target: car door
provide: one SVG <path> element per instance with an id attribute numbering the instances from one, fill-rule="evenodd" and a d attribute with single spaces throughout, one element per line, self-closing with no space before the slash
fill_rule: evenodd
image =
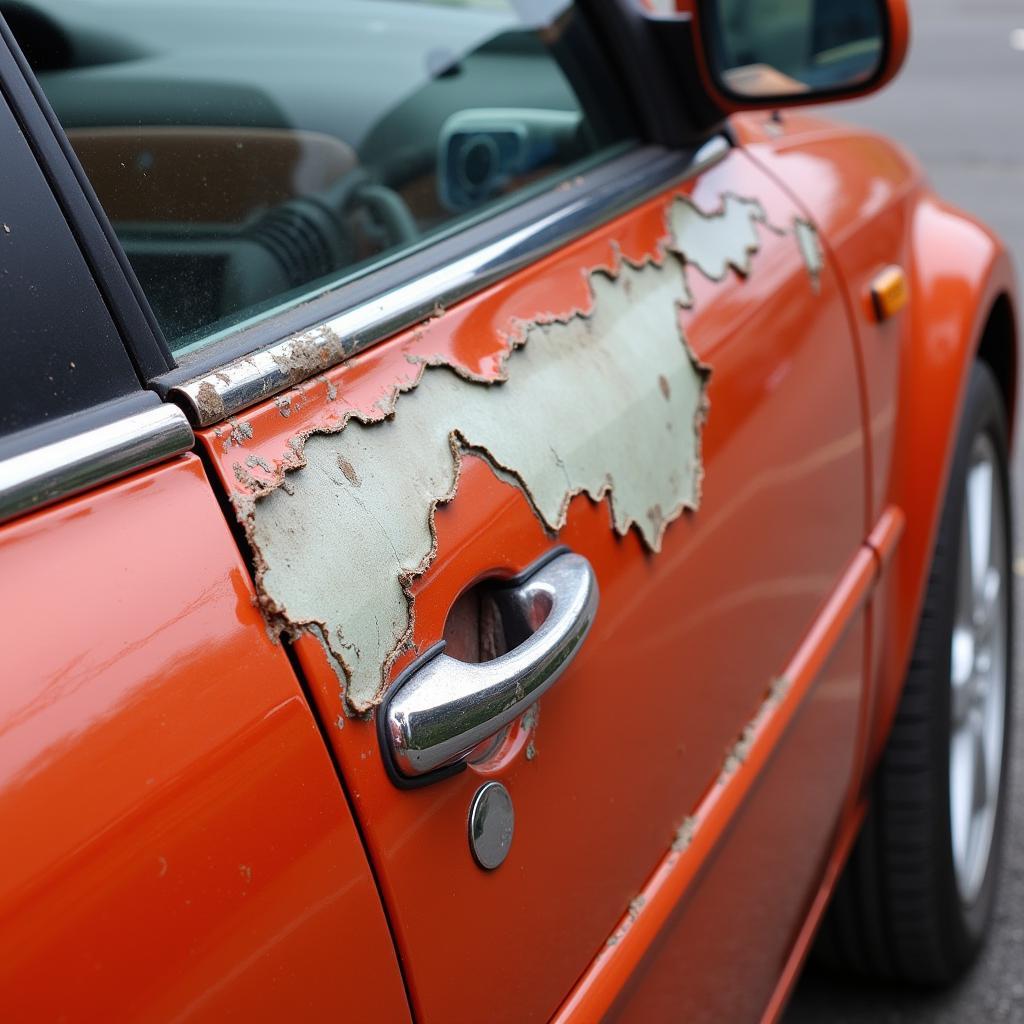
<path id="1" fill-rule="evenodd" d="M 704 889 L 737 886 L 764 905 L 755 940 L 733 914 L 723 937 L 758 950 L 748 999 L 766 1001 L 818 876 L 852 769 L 861 691 L 863 626 L 855 602 L 835 634 L 811 639 L 815 671 L 806 675 L 807 638 L 851 574 L 863 585 L 874 563 L 863 552 L 865 501 L 860 401 L 854 351 L 833 272 L 802 254 L 793 206 L 740 152 L 731 151 L 706 170 L 546 257 L 428 323 L 381 343 L 313 382 L 244 414 L 244 440 L 228 444 L 240 425 L 217 427 L 203 435 L 247 531 L 276 622 L 308 623 L 294 644 L 361 820 L 389 908 L 417 1010 L 428 1020 L 541 1019 L 554 1013 L 568 988 L 615 936 L 623 913 L 643 914 L 637 900 L 651 875 L 693 839 L 691 817 L 735 775 L 765 714 L 785 703 L 806 746 L 766 789 L 787 805 L 768 835 L 764 819 L 728 840 L 733 864 L 706 851 Z M 472 661 L 489 643 L 484 582 L 521 574 L 558 544 L 585 557 L 601 588 L 597 618 L 567 671 L 498 746 L 461 773 L 417 788 L 396 787 L 374 720 L 385 685 L 443 639 Z M 514 835 L 506 861 L 488 873 L 473 858 L 465 824 L 476 792 L 491 780 L 507 786 L 515 812 Z M 692 474 L 679 504 L 637 505 L 628 459 L 658 478 Z M 342 673 L 372 650 L 381 687 L 356 693 Z M 663 411 L 692 370 L 708 390 L 673 419 Z M 598 486 L 579 476 L 581 447 L 627 458 L 599 464 Z M 446 476 L 416 475 L 438 440 L 451 454 Z M 533 345 L 540 384 L 528 383 L 518 406 L 516 370 Z M 691 959 L 695 972 L 724 963 L 707 948 Z M 533 494 L 562 480 L 561 507 Z M 442 398 L 414 408 L 436 375 Z M 395 628 L 392 592 L 411 610 Z M 382 659 L 374 645 L 378 627 L 392 636 Z M 551 465 L 535 469 L 540 445 L 548 445 Z M 663 354 L 648 347 L 656 330 L 666 342 Z M 673 281 L 659 296 L 645 278 Z M 380 545 L 397 548 L 405 560 L 386 558 Z M 380 565 L 403 567 L 385 580 Z"/>
<path id="2" fill-rule="evenodd" d="M 345 80 L 347 61 L 303 64 L 336 75 L 308 80 L 262 58 L 266 17 L 255 12 L 222 60 L 217 27 L 146 10 L 118 23 L 141 52 L 171 38 L 161 59 L 40 76 L 177 356 L 178 366 L 152 381 L 188 411 L 235 521 L 271 638 L 289 645 L 351 801 L 386 907 L 415 1013 L 427 1021 L 593 1019 L 612 1008 L 639 1015 L 681 995 L 708 1014 L 755 1012 L 766 1004 L 817 886 L 852 771 L 862 692 L 864 623 L 860 608 L 875 567 L 867 537 L 861 380 L 838 280 L 816 231 L 774 181 L 722 137 L 683 152 L 646 145 L 623 83 L 579 70 L 598 35 L 581 11 L 543 13 L 524 26 L 510 10 L 472 4 L 456 18 L 440 6 L 393 3 L 373 12 L 339 4 L 341 22 L 277 21 L 304 59 L 325 39 L 348 40 L 375 75 Z M 441 655 L 486 674 L 519 659 L 535 680 L 540 643 L 557 621 L 565 626 L 547 664 L 561 673 L 521 714 L 464 760 L 423 775 L 389 728 L 389 708 Z M 346 233 L 313 258 L 287 225 L 310 231 L 326 194 L 286 175 L 279 205 L 211 215 L 198 203 L 230 191 L 222 150 L 273 153 L 289 131 L 303 169 L 328 167 L 359 194 L 343 206 Z M 165 157 L 206 153 L 194 192 L 175 176 L 189 162 Z M 145 175 L 154 209 L 140 213 L 127 175 Z M 170 137 L 146 123 L 186 120 L 203 130 Z M 743 985 L 711 985 L 725 965 L 745 963 Z M 480 820 L 483 799 L 495 799 L 496 817 Z M 349 176 L 353 154 L 370 179 Z M 359 86 L 356 100 L 323 105 Z M 403 45 L 383 47 L 389 25 Z M 358 985 L 361 964 L 341 968 Z"/>

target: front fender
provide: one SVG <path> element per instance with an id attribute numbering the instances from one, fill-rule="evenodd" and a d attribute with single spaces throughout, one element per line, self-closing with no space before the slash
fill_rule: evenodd
<path id="1" fill-rule="evenodd" d="M 907 266 L 911 296 L 900 358 L 898 396 L 886 503 L 902 508 L 906 519 L 905 533 L 879 589 L 877 690 L 868 764 L 877 762 L 893 719 L 912 652 L 944 500 L 970 367 L 980 353 L 997 371 L 1012 421 L 1016 388 L 1017 344 L 1014 269 L 1005 247 L 988 228 L 924 190 L 912 200 Z"/>
<path id="2" fill-rule="evenodd" d="M 732 131 L 745 150 L 787 189 L 819 229 L 828 258 L 836 263 L 847 291 L 850 318 L 858 340 L 865 430 L 868 444 L 866 534 L 895 506 L 903 512 L 904 536 L 884 563 L 872 605 L 872 630 L 864 727 L 864 768 L 871 769 L 880 755 L 896 710 L 913 647 L 945 493 L 969 368 L 975 358 L 984 358 L 998 374 L 1012 422 L 1018 362 L 1014 270 L 1003 243 L 985 226 L 933 195 L 918 162 L 900 146 L 872 132 L 796 111 L 776 119 L 747 114 L 732 118 Z M 905 268 L 910 303 L 902 312 L 879 324 L 870 301 L 871 283 L 891 263 Z"/>

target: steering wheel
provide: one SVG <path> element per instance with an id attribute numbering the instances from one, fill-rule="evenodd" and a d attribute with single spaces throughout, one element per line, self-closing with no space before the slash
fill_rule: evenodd
<path id="1" fill-rule="evenodd" d="M 419 229 L 409 208 L 397 192 L 375 181 L 365 168 L 358 167 L 349 171 L 329 187 L 314 195 L 291 199 L 268 211 L 246 233 L 272 253 L 291 287 L 299 287 L 358 262 L 366 255 L 415 242 L 419 237 Z"/>

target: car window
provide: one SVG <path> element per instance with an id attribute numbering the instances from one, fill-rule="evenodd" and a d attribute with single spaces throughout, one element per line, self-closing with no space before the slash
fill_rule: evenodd
<path id="1" fill-rule="evenodd" d="M 615 115 L 606 72 L 595 86 L 593 63 L 574 59 L 581 22 L 566 0 L 443 2 L 439 0 L 40 0 L 0 5 L 105 208 L 171 348 L 180 358 L 228 330 L 380 265 L 538 188 L 625 143 L 629 120 Z"/>

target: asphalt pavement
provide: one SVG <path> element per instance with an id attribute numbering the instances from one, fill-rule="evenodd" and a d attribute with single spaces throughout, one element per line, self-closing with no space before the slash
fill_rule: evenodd
<path id="1" fill-rule="evenodd" d="M 908 60 L 898 80 L 873 98 L 829 107 L 827 114 L 877 129 L 899 140 L 920 158 L 939 194 L 993 225 L 1011 248 L 1017 263 L 1019 281 L 1024 264 L 1024 1 L 1012 0 L 911 0 L 912 44 Z M 1024 487 L 1024 437 L 1019 429 L 1014 453 L 1017 596 L 1015 745 L 1009 795 L 1011 816 L 994 925 L 982 955 L 968 976 L 956 988 L 940 993 L 909 992 L 859 981 L 840 981 L 807 968 L 785 1017 L 785 1024 L 987 1024 L 991 1022 L 1024 1022 L 1024 643 Z"/>

